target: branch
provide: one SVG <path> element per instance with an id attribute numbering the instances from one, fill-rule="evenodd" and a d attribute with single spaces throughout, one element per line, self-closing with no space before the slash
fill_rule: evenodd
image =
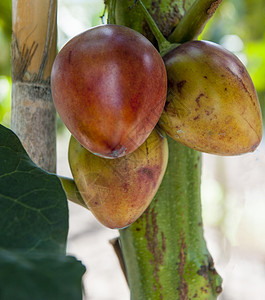
<path id="1" fill-rule="evenodd" d="M 209 19 L 212 17 L 216 10 L 219 6 L 223 0 L 196 0 L 181 20 L 178 25 L 173 32 L 169 37 L 169 41 L 177 43 L 183 43 L 197 38 L 204 28 Z"/>

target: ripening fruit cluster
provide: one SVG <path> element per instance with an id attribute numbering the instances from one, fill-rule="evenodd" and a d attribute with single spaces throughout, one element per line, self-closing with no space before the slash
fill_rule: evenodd
<path id="1" fill-rule="evenodd" d="M 51 76 L 52 94 L 55 106 L 63 122 L 72 134 L 69 146 L 69 161 L 74 180 L 87 206 L 101 223 L 111 228 L 123 228 L 134 222 L 144 211 L 150 203 L 158 189 L 165 172 L 168 158 L 167 135 L 180 143 L 199 151 L 221 155 L 236 155 L 255 150 L 262 138 L 262 120 L 260 107 L 256 92 L 248 72 L 238 58 L 214 43 L 203 41 L 193 41 L 182 44 L 169 52 L 163 58 L 155 48 L 144 36 L 129 28 L 117 25 L 102 25 L 86 31 L 75 37 L 64 46 L 55 59 Z"/>

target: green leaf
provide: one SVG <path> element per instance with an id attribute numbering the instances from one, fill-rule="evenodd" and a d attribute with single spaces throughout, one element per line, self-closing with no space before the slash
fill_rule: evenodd
<path id="1" fill-rule="evenodd" d="M 66 196 L 59 180 L 56 175 L 50 174 L 36 166 L 31 160 L 25 151 L 17 136 L 10 130 L 0 125 L 0 229 L 0 248 L 11 250 L 15 250 L 31 252 L 40 252 L 65 253 L 67 235 L 68 233 L 68 209 Z"/>
<path id="2" fill-rule="evenodd" d="M 0 251 L 0 300 L 9 300 L 13 299 L 18 300 L 27 300 L 31 299 L 38 300 L 56 300 L 60 299 L 67 300 L 82 300 L 81 278 L 85 271 L 85 267 L 73 257 L 61 255 L 23 253 L 23 254 Z"/>

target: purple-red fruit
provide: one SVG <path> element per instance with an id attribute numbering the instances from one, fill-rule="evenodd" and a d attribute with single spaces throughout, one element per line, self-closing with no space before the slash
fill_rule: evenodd
<path id="1" fill-rule="evenodd" d="M 76 139 L 87 149 L 97 155 L 108 158 L 120 157 L 136 150 L 147 138 L 156 124 L 163 110 L 166 98 L 167 82 L 165 66 L 162 59 L 156 49 L 144 36 L 129 28 L 117 25 L 103 25 L 95 27 L 80 34 L 72 39 L 61 49 L 54 62 L 51 75 L 51 84 L 52 94 L 55 106 L 63 122 Z"/>

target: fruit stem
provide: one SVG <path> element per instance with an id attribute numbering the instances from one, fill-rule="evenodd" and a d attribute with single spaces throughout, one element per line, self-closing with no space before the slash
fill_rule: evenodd
<path id="1" fill-rule="evenodd" d="M 73 179 L 57 175 L 61 182 L 64 190 L 66 194 L 68 200 L 84 207 L 88 209 L 88 208 L 83 199 L 79 191 L 78 190 L 74 180 Z"/>
<path id="2" fill-rule="evenodd" d="M 108 14 L 107 23 L 110 24 L 114 24 L 116 23 L 115 16 L 115 12 L 116 0 L 109 0 L 105 2 L 105 6 L 109 7 L 108 8 Z"/>
<path id="3" fill-rule="evenodd" d="M 139 3 L 141 10 L 151 30 L 157 41 L 160 54 L 163 56 L 170 51 L 178 46 L 178 44 L 173 44 L 168 41 L 163 35 L 159 29 L 157 25 L 152 17 L 144 5 L 141 0 L 138 0 L 137 3 Z"/>
<path id="4" fill-rule="evenodd" d="M 196 0 L 183 17 L 180 21 L 178 25 L 169 37 L 169 41 L 172 42 L 183 43 L 197 38 L 204 28 L 209 19 L 211 18 L 220 4 L 221 4 L 222 0 Z"/>

